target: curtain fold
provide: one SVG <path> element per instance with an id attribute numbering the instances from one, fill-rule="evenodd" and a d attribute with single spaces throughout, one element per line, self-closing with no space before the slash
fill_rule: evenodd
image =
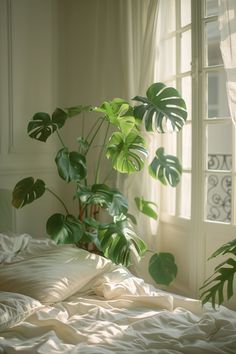
<path id="1" fill-rule="evenodd" d="M 144 95 L 147 89 L 155 80 L 155 68 L 157 49 L 157 39 L 156 35 L 158 10 L 159 0 L 119 0 L 119 35 L 122 45 L 121 56 L 122 62 L 123 88 L 123 96 L 130 101 L 136 95 Z M 143 136 L 147 142 L 148 146 L 148 150 L 154 152 L 147 161 L 143 171 L 127 176 L 118 176 L 118 185 L 124 192 L 128 199 L 130 212 L 136 216 L 137 220 L 137 233 L 147 244 L 149 249 L 157 252 L 158 239 L 157 235 L 158 227 L 158 221 L 148 217 L 138 211 L 134 199 L 136 197 L 142 197 L 146 200 L 156 202 L 160 208 L 160 188 L 158 182 L 151 177 L 148 172 L 148 165 L 152 159 L 159 143 L 159 138 L 157 134 L 147 134 L 143 129 Z M 141 263 L 136 263 L 132 269 L 135 273 L 149 281 L 151 280 L 148 274 L 147 267 L 148 260 L 152 254 L 148 253 Z"/>
<path id="2" fill-rule="evenodd" d="M 225 69 L 227 77 L 227 81 L 226 86 L 228 98 L 229 107 L 232 119 L 236 126 L 236 0 L 219 0 L 219 25 L 221 36 L 221 44 L 220 46 Z"/>

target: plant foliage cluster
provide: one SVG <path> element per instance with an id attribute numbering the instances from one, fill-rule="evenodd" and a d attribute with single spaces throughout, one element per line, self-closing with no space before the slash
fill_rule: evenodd
<path id="1" fill-rule="evenodd" d="M 46 229 L 49 236 L 58 243 L 73 243 L 85 248 L 93 245 L 93 249 L 118 264 L 129 266 L 131 262 L 131 255 L 141 258 L 148 248 L 143 240 L 136 234 L 134 225 L 136 221 L 135 217 L 129 213 L 127 199 L 123 193 L 116 188 L 107 184 L 107 178 L 101 179 L 101 164 L 104 156 L 111 161 L 112 169 L 119 173 L 128 174 L 137 173 L 144 168 L 145 161 L 149 153 L 146 142 L 141 133 L 141 127 L 148 132 L 164 133 L 171 130 L 178 131 L 182 129 L 187 117 L 186 105 L 183 99 L 175 88 L 165 86 L 163 83 L 154 83 L 148 89 L 144 97 L 138 96 L 134 97 L 134 106 L 122 99 L 118 98 L 104 102 L 98 107 L 85 106 L 81 105 L 63 109 L 58 107 L 51 115 L 44 112 L 39 112 L 35 114 L 28 124 L 28 135 L 32 138 L 45 143 L 52 134 L 56 134 L 62 146 L 54 159 L 59 176 L 67 183 L 74 183 L 75 188 L 74 197 L 78 202 L 79 207 L 77 215 L 72 215 L 62 199 L 42 180 L 31 177 L 25 178 L 17 183 L 13 191 L 12 203 L 14 207 L 20 208 L 43 196 L 46 191 L 52 193 L 60 202 L 65 210 L 64 214 L 56 213 L 50 216 L 47 222 Z M 177 157 L 166 154 L 163 147 L 158 147 L 148 167 L 150 175 L 165 185 L 175 186 L 179 183 L 182 171 L 181 165 Z M 78 147 L 77 151 L 71 151 L 61 137 L 60 131 L 73 117 L 80 116 L 83 121 L 85 112 L 89 114 L 96 113 L 93 125 L 87 135 L 82 132 L 77 139 Z M 168 284 L 176 277 L 177 269 L 174 258 L 170 253 L 155 253 L 150 260 L 149 272 L 158 284 Z M 87 182 L 91 179 L 91 173 L 88 169 L 87 163 L 88 153 L 100 131 L 104 132 L 104 141 L 100 149 L 92 185 Z M 157 219 L 157 207 L 155 201 L 147 201 L 141 196 L 135 196 L 135 202 L 138 209 L 147 216 Z M 109 216 L 109 221 L 103 223 L 98 216 L 101 209 L 105 210 Z"/>

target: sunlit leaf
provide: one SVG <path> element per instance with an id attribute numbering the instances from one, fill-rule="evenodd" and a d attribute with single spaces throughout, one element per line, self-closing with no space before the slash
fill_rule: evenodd
<path id="1" fill-rule="evenodd" d="M 143 138 L 135 132 L 132 131 L 126 136 L 119 132 L 113 133 L 107 145 L 106 156 L 112 160 L 112 164 L 113 168 L 122 173 L 131 173 L 139 171 L 144 167 L 144 161 L 147 156 L 147 151 L 145 147 L 145 142 Z"/>
<path id="2" fill-rule="evenodd" d="M 138 119 L 143 119 L 145 123 L 145 127 L 147 131 L 157 131 L 163 133 L 171 128 L 173 131 L 177 130 L 177 131 L 181 130 L 187 118 L 187 113 L 185 101 L 183 99 L 175 88 L 165 86 L 163 83 L 153 83 L 148 89 L 146 93 L 146 97 L 136 96 L 132 99 L 142 103 L 134 109 L 134 114 Z"/>
<path id="3" fill-rule="evenodd" d="M 157 208 L 158 208 L 156 203 L 149 201 L 147 201 L 142 198 L 136 197 L 135 200 L 136 205 L 139 211 L 148 216 L 156 220 L 157 220 L 158 216 L 157 212 Z"/>
<path id="4" fill-rule="evenodd" d="M 118 264 L 122 264 L 128 267 L 131 263 L 131 254 L 133 254 L 138 258 L 144 255 L 147 248 L 145 242 L 138 237 L 129 223 L 128 218 L 117 222 L 108 224 L 104 227 L 99 230 L 99 239 L 101 243 L 101 247 L 104 254 L 107 258 L 111 259 L 114 263 Z"/>

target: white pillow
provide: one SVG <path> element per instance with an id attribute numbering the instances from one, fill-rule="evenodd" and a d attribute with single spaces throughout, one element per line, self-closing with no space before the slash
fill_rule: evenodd
<path id="1" fill-rule="evenodd" d="M 45 239 L 33 239 L 30 235 L 26 234 L 16 235 L 9 236 L 9 235 L 0 234 L 0 263 L 9 263 L 13 262 L 17 260 L 21 260 L 30 255 L 36 255 L 39 253 L 56 245 L 54 241 L 50 240 L 49 238 Z"/>
<path id="2" fill-rule="evenodd" d="M 97 276 L 109 270 L 113 269 L 114 266 L 112 262 L 102 257 L 70 245 L 59 245 L 46 250 L 38 255 L 34 255 L 19 261 L 13 263 L 0 265 L 0 290 L 4 291 L 21 293 L 34 298 L 44 303 L 51 303 L 63 300 L 84 287 Z"/>
<path id="3" fill-rule="evenodd" d="M 13 326 L 22 321 L 33 313 L 34 311 L 43 306 L 40 302 L 34 299 L 24 295 L 16 293 L 0 292 L 0 331 Z"/>

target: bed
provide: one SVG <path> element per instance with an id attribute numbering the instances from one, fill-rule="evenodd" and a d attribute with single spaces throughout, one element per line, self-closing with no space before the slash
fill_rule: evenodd
<path id="1" fill-rule="evenodd" d="M 214 311 L 208 303 L 202 308 L 200 301 L 175 295 L 158 289 L 131 274 L 126 268 L 116 265 L 102 257 L 77 248 L 72 245 L 56 245 L 50 240 L 35 240 L 30 235 L 10 236 L 0 234 L 0 353 L 38 353 L 43 354 L 82 353 L 86 354 L 143 353 L 150 354 L 154 353 L 171 354 L 184 353 L 189 354 L 220 353 L 218 354 L 236 353 L 236 313 L 222 306 Z"/>

